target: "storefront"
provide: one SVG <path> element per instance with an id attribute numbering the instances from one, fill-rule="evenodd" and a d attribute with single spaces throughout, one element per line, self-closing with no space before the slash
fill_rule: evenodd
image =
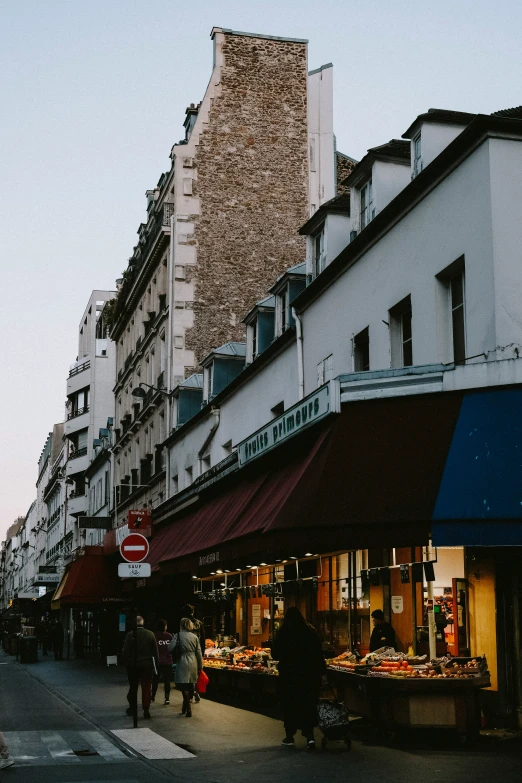
<path id="1" fill-rule="evenodd" d="M 128 600 L 122 594 L 116 568 L 112 569 L 103 556 L 102 546 L 85 547 L 85 553 L 69 565 L 64 573 L 52 600 L 52 610 L 58 613 L 64 627 L 66 644 L 74 651 L 77 657 L 89 656 L 105 658 L 120 653 L 122 645 L 121 615 Z"/>
<path id="2" fill-rule="evenodd" d="M 517 576 L 518 550 L 510 549 L 511 567 L 503 572 L 506 600 L 503 614 L 499 613 L 498 559 L 461 536 L 460 524 L 466 524 L 471 495 L 474 503 L 484 486 L 502 493 L 502 462 L 513 461 L 517 440 L 481 464 L 482 476 L 462 475 L 462 465 L 477 457 L 476 444 L 469 445 L 469 432 L 478 431 L 477 418 L 488 423 L 487 436 L 504 431 L 515 403 L 508 391 L 434 394 L 362 401 L 350 404 L 273 446 L 260 430 L 248 439 L 249 447 L 238 445 L 240 467 L 177 508 L 157 511 L 151 549 L 154 582 L 168 588 L 169 580 L 177 580 L 175 602 L 191 598 L 211 640 L 262 647 L 270 641 L 289 605 L 297 605 L 320 632 L 326 654 L 336 654 L 348 648 L 363 655 L 368 651 L 372 610 L 381 608 L 396 632 L 397 650 L 428 653 L 428 612 L 433 609 L 436 622 L 437 655 L 487 655 L 496 717 L 503 710 L 501 694 L 516 677 L 516 666 L 498 663 L 503 650 L 509 650 L 514 661 L 519 654 L 519 621 L 515 622 L 507 598 L 521 589 Z M 520 524 L 511 507 L 510 536 L 519 535 Z M 446 525 L 460 536 L 440 535 Z M 488 513 L 499 514 L 498 505 L 484 506 Z M 480 525 L 469 524 L 467 529 L 480 536 Z M 434 589 L 432 602 L 428 597 L 428 579 Z M 508 535 L 496 517 L 494 524 Z M 491 394 L 499 395 L 492 406 Z"/>

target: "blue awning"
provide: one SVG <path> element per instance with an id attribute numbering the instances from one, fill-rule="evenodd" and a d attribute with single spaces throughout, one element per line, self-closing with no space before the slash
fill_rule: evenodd
<path id="1" fill-rule="evenodd" d="M 522 389 L 497 389 L 485 392 L 467 393 L 464 397 L 441 481 L 432 519 L 439 520 L 522 519 Z"/>
<path id="2" fill-rule="evenodd" d="M 518 520 L 503 521 L 505 520 L 491 521 L 478 520 L 474 521 L 448 521 L 432 522 L 431 528 L 433 546 L 522 546 L 522 521 Z"/>

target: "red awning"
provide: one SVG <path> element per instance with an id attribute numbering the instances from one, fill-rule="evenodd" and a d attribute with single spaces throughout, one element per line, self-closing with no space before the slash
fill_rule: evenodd
<path id="1" fill-rule="evenodd" d="M 245 553 L 240 540 L 246 544 L 257 534 L 273 533 L 280 543 L 313 537 L 313 551 L 332 551 L 332 547 L 362 548 L 390 545 L 419 545 L 426 543 L 434 504 L 463 395 L 459 393 L 363 401 L 346 406 L 341 414 L 332 418 L 326 429 L 293 440 L 286 451 L 272 452 L 230 478 L 237 483 L 156 533 L 151 542 L 150 562 L 155 570 L 163 563 L 204 551 L 218 550 L 229 541 Z M 251 544 L 259 546 L 259 538 Z"/>
<path id="2" fill-rule="evenodd" d="M 59 596 L 60 605 L 76 605 L 99 604 L 123 601 L 120 597 L 120 587 L 116 567 L 103 557 L 103 547 L 86 547 L 86 553 L 71 564 L 67 572 Z"/>
<path id="3" fill-rule="evenodd" d="M 231 540 L 276 528 L 285 514 L 286 505 L 299 486 L 300 503 L 305 502 L 307 495 L 312 495 L 315 489 L 314 482 L 307 479 L 313 466 L 319 470 L 318 464 L 327 453 L 326 444 L 330 432 L 329 428 L 317 437 L 311 449 L 307 450 L 302 458 L 271 471 L 265 470 L 261 473 L 251 476 L 242 472 L 236 477 L 240 482 L 214 499 L 205 503 L 195 511 L 163 528 L 152 539 L 149 559 L 154 570 L 162 562 L 185 556 L 203 550 L 207 550 Z"/>

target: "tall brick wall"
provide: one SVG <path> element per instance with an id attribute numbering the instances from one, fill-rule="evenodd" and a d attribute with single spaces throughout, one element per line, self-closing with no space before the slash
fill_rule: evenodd
<path id="1" fill-rule="evenodd" d="M 349 191 L 348 187 L 342 184 L 343 180 L 353 171 L 355 165 L 352 160 L 337 152 L 336 157 L 337 181 L 337 196 Z"/>
<path id="2" fill-rule="evenodd" d="M 186 348 L 194 350 L 198 363 L 211 349 L 231 340 L 244 340 L 243 316 L 264 295 L 283 270 L 305 259 L 304 239 L 296 234 L 308 216 L 307 108 L 307 67 L 306 44 L 226 34 L 224 42 L 220 89 L 211 106 L 208 124 L 201 133 L 194 163 L 198 170 L 193 193 L 200 198 L 201 214 L 195 218 L 194 236 L 197 248 L 197 265 L 195 269 L 194 327 L 186 332 Z"/>

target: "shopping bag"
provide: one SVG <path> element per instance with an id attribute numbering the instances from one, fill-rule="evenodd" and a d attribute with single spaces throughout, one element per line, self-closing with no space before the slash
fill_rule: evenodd
<path id="1" fill-rule="evenodd" d="M 199 674 L 198 679 L 196 685 L 196 691 L 199 693 L 205 693 L 209 679 L 205 672 L 202 669 Z"/>

